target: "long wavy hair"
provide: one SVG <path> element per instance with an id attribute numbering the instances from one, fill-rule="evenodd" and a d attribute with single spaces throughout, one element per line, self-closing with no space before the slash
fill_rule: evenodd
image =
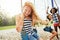
<path id="1" fill-rule="evenodd" d="M 25 5 L 23 7 L 27 6 L 31 8 L 32 9 L 31 12 L 32 14 L 30 16 L 32 19 L 32 25 L 33 27 L 35 23 L 37 20 L 41 20 L 40 19 L 35 10 L 34 5 L 30 2 L 25 2 Z"/>

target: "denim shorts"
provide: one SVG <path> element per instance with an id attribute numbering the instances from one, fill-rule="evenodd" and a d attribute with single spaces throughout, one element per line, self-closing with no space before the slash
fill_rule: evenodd
<path id="1" fill-rule="evenodd" d="M 22 40 L 38 40 L 38 36 L 36 32 L 35 34 L 35 32 L 30 35 L 26 33 L 22 32 L 21 33 Z"/>
<path id="2" fill-rule="evenodd" d="M 51 27 L 45 27 L 43 30 L 51 33 L 53 30 Z"/>

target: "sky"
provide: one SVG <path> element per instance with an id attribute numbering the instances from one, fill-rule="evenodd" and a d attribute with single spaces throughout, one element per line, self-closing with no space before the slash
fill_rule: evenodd
<path id="1" fill-rule="evenodd" d="M 15 15 L 20 13 L 21 11 L 20 12 L 21 9 L 20 4 L 21 6 L 20 1 L 21 0 L 0 0 L 0 7 L 1 11 L 8 12 L 8 15 L 11 17 Z"/>
<path id="2" fill-rule="evenodd" d="M 13 16 L 21 13 L 21 0 L 0 0 L 0 11 L 8 12 L 8 14 L 11 18 Z M 33 3 L 34 4 L 37 14 L 38 14 L 40 18 L 45 20 L 46 18 L 46 9 L 48 5 L 51 9 L 51 0 L 35 0 L 35 5 L 34 2 L 34 0 L 22 0 L 22 4 L 23 6 L 25 2 L 28 1 Z M 56 0 L 56 2 L 60 8 L 60 1 L 58 0 Z"/>

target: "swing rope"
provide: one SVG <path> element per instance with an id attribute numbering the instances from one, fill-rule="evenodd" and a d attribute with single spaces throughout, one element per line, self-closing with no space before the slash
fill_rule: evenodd
<path id="1" fill-rule="evenodd" d="M 55 3 L 58 8 L 57 2 L 56 4 L 56 0 L 54 0 Z"/>
<path id="2" fill-rule="evenodd" d="M 22 0 L 21 1 L 21 14 L 22 12 Z"/>
<path id="3" fill-rule="evenodd" d="M 51 0 L 52 5 L 52 9 L 54 6 L 54 0 Z"/>
<path id="4" fill-rule="evenodd" d="M 35 4 L 35 0 L 34 1 L 34 6 Z"/>

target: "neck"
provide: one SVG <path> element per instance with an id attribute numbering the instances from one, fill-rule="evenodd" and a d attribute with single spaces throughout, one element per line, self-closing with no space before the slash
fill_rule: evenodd
<path id="1" fill-rule="evenodd" d="M 25 16 L 26 19 L 30 19 L 30 17 L 29 16 Z"/>

